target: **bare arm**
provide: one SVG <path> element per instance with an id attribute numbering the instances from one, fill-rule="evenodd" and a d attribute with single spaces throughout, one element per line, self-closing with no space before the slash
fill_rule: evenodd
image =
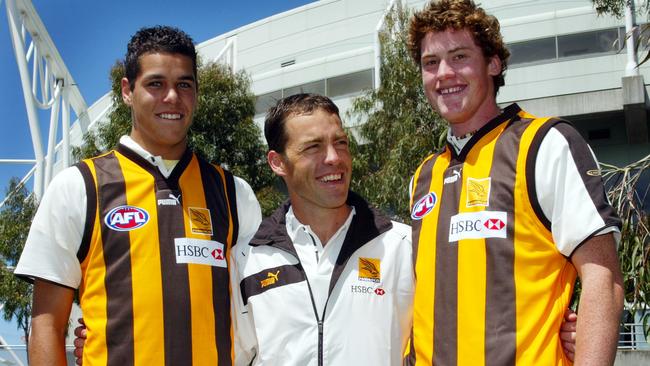
<path id="1" fill-rule="evenodd" d="M 575 365 L 613 365 L 615 357 L 619 325 L 623 308 L 623 282 L 617 257 L 616 249 L 612 233 L 593 237 L 583 244 L 572 256 L 572 261 L 580 275 L 582 286 L 582 291 L 579 304 L 576 340 Z"/>
<path id="2" fill-rule="evenodd" d="M 29 347 L 29 364 L 33 366 L 65 366 L 67 362 L 65 354 L 65 332 L 67 328 L 69 316 L 74 294 L 72 289 L 35 279 L 32 312 L 32 326 Z"/>

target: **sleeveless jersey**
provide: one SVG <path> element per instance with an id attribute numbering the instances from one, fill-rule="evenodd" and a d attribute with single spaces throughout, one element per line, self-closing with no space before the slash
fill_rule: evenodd
<path id="1" fill-rule="evenodd" d="M 134 152 L 120 145 L 118 149 L 78 164 L 86 185 L 88 208 L 82 243 L 78 253 L 82 274 L 82 282 L 79 291 L 80 302 L 88 333 L 83 356 L 84 365 L 128 366 L 133 365 L 231 365 L 233 358 L 228 252 L 238 233 L 234 180 L 230 173 L 199 158 L 187 150 L 167 179 L 156 168 Z"/>
<path id="2" fill-rule="evenodd" d="M 570 364 L 564 355 L 559 338 L 559 328 L 569 303 L 577 273 L 569 259 L 559 252 L 553 240 L 550 222 L 545 217 L 536 199 L 534 168 L 538 147 L 550 127 L 566 123 L 562 120 L 535 118 L 513 105 L 477 132 L 458 155 L 448 147 L 440 153 L 429 156 L 416 171 L 412 190 L 413 243 L 416 278 L 413 331 L 408 361 L 416 365 L 559 365 Z"/>

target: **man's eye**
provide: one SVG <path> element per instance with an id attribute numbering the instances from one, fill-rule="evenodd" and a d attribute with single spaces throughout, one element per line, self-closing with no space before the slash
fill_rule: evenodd
<path id="1" fill-rule="evenodd" d="M 180 88 L 188 89 L 193 88 L 193 84 L 186 82 L 182 82 L 178 84 Z"/>
<path id="2" fill-rule="evenodd" d="M 158 87 L 162 86 L 162 83 L 159 81 L 152 81 L 147 84 L 150 87 Z"/>

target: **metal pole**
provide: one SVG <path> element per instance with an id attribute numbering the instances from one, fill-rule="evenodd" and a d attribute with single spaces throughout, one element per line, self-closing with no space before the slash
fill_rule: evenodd
<path id="1" fill-rule="evenodd" d="M 55 152 L 56 140 L 60 106 L 61 102 L 61 88 L 62 80 L 56 80 L 55 89 L 53 97 L 54 102 L 50 114 L 50 120 L 46 160 L 45 171 L 44 188 L 47 188 L 47 186 L 51 180 L 53 173 L 53 168 L 55 161 Z"/>
<path id="2" fill-rule="evenodd" d="M 626 47 L 627 59 L 625 74 L 627 76 L 635 76 L 639 75 L 638 68 L 638 63 L 636 51 L 637 36 L 638 32 L 635 22 L 635 8 L 634 0 L 626 1 L 625 14 Z"/>
<path id="3" fill-rule="evenodd" d="M 64 85 L 62 91 L 62 101 L 63 105 L 62 114 L 62 159 L 63 169 L 64 169 L 70 166 L 70 138 L 69 134 L 70 126 L 70 104 L 68 98 L 67 86 Z"/>
<path id="4" fill-rule="evenodd" d="M 44 156 L 40 137 L 41 135 L 34 96 L 31 91 L 31 86 L 29 80 L 29 74 L 25 57 L 25 51 L 23 43 L 23 38 L 19 36 L 19 32 L 14 15 L 15 4 L 14 0 L 7 0 L 7 14 L 11 36 L 17 63 L 21 77 L 21 81 L 26 107 L 36 161 L 34 180 L 34 191 L 37 201 L 41 199 L 43 191 L 43 168 Z"/>

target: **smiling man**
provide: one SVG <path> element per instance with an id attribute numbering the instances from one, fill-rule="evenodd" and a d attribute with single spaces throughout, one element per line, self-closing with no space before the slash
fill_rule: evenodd
<path id="1" fill-rule="evenodd" d="M 126 77 L 121 80 L 122 98 L 132 111 L 132 128 L 129 136 L 123 136 L 117 148 L 101 156 L 84 161 L 59 173 L 51 183 L 40 204 L 15 273 L 35 281 L 29 354 L 30 365 L 66 365 L 64 338 L 75 290 L 79 289 L 79 300 L 88 332 L 82 360 L 85 365 L 232 365 L 233 349 L 228 255 L 234 243 L 249 241 L 261 221 L 260 208 L 249 185 L 225 170 L 198 157 L 187 146 L 187 133 L 196 107 L 198 82 L 195 48 L 190 37 L 179 29 L 160 26 L 140 29 L 130 40 L 125 62 Z"/>
<path id="2" fill-rule="evenodd" d="M 431 2 L 421 11 L 414 14 L 410 27 L 410 48 L 413 59 L 420 66 L 425 93 L 431 106 L 449 123 L 448 143 L 442 152 L 427 157 L 415 173 L 412 189 L 413 244 L 417 255 L 413 334 L 409 362 L 416 365 L 562 365 L 570 363 L 563 354 L 558 331 L 577 275 L 582 283 L 576 339 L 575 360 L 578 365 L 611 365 L 614 358 L 623 299 L 622 278 L 617 260 L 615 239 L 621 223 L 606 200 L 598 166 L 590 149 L 571 124 L 559 119 L 534 117 L 514 104 L 501 110 L 495 101 L 498 90 L 503 84 L 509 53 L 502 40 L 498 21 L 469 0 L 441 0 Z"/>
<path id="3" fill-rule="evenodd" d="M 234 250 L 233 298 L 237 333 L 236 353 L 238 365 L 401 365 L 410 324 L 413 287 L 412 254 L 409 226 L 393 222 L 372 208 L 359 196 L 349 191 L 352 165 L 348 139 L 342 125 L 337 108 L 328 97 L 310 94 L 298 94 L 281 100 L 268 112 L 265 123 L 265 136 L 269 145 L 268 162 L 272 170 L 285 181 L 290 199 L 263 222 L 251 242 Z"/>

